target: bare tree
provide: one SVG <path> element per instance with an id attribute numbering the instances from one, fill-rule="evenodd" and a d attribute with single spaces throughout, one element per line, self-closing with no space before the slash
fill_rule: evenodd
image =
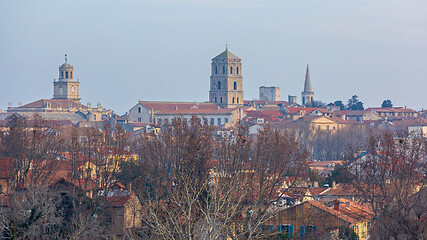
<path id="1" fill-rule="evenodd" d="M 2 155 L 13 159 L 13 168 L 14 172 L 13 177 L 9 179 L 9 185 L 11 189 L 23 189 L 29 187 L 34 187 L 38 185 L 44 185 L 49 183 L 54 175 L 57 165 L 56 156 L 63 146 L 63 139 L 58 133 L 57 129 L 39 116 L 35 116 L 33 120 L 29 121 L 21 117 L 12 116 L 8 123 L 9 130 L 2 135 Z"/>
<path id="2" fill-rule="evenodd" d="M 372 239 L 425 239 L 427 235 L 425 218 L 427 210 L 426 195 L 426 171 L 427 149 L 426 139 L 418 136 L 409 135 L 394 135 L 391 131 L 379 134 L 373 134 L 370 136 L 367 154 L 350 165 L 349 168 L 353 184 L 362 196 L 365 202 L 369 204 L 373 210 L 374 214 L 374 224 L 371 231 Z"/>
<path id="3" fill-rule="evenodd" d="M 142 216 L 146 229 L 142 231 L 149 239 L 252 239 L 266 236 L 258 227 L 275 214 L 275 209 L 271 202 L 279 197 L 278 188 L 287 175 L 301 176 L 306 172 L 307 166 L 305 162 L 307 154 L 293 138 L 281 134 L 269 128 L 262 131 L 255 139 L 248 135 L 247 129 L 241 126 L 234 129 L 234 133 L 224 137 L 215 136 L 212 127 L 202 124 L 198 119 L 194 118 L 188 123 L 180 119 L 175 119 L 173 123 L 165 126 L 159 136 L 142 136 L 138 141 L 135 148 L 141 157 L 139 178 L 135 181 L 129 180 L 143 203 L 145 212 Z"/>

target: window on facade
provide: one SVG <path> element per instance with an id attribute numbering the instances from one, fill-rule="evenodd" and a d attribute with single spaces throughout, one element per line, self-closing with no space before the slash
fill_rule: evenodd
<path id="1" fill-rule="evenodd" d="M 70 72 L 70 78 L 73 78 L 73 72 Z"/>
<path id="2" fill-rule="evenodd" d="M 141 113 L 141 107 L 138 107 L 138 113 Z"/>
<path id="3" fill-rule="evenodd" d="M 223 67 L 223 74 L 225 74 L 225 67 Z"/>
<path id="4" fill-rule="evenodd" d="M 64 76 L 64 72 L 62 70 L 61 72 L 61 78 L 65 77 Z"/>
<path id="5" fill-rule="evenodd" d="M 94 115 L 93 118 L 94 121 L 96 121 L 96 115 Z"/>
<path id="6" fill-rule="evenodd" d="M 216 66 L 215 69 L 215 74 L 218 74 L 218 71 L 216 70 L 218 70 Z"/>
<path id="7" fill-rule="evenodd" d="M 289 239 L 290 238 L 293 236 L 293 225 L 278 225 L 277 227 L 277 231 L 288 233 L 287 235 Z"/>
<path id="8" fill-rule="evenodd" d="M 235 102 L 235 98 L 233 96 L 232 101 L 233 105 Z"/>
<path id="9" fill-rule="evenodd" d="M 336 130 L 336 128 L 337 127 L 333 126 L 333 130 Z"/>
<path id="10" fill-rule="evenodd" d="M 218 118 L 217 121 L 218 126 L 221 126 L 222 125 L 221 120 L 221 118 Z"/>
<path id="11" fill-rule="evenodd" d="M 211 120 L 210 123 L 210 125 L 214 125 L 214 123 L 215 119 L 213 118 L 209 119 Z"/>
<path id="12" fill-rule="evenodd" d="M 234 90 L 237 90 L 237 82 L 234 82 Z"/>
<path id="13" fill-rule="evenodd" d="M 224 122 L 227 123 L 228 123 L 228 118 L 224 118 Z"/>
<path id="14" fill-rule="evenodd" d="M 300 237 L 305 237 L 303 236 L 311 235 L 315 234 L 317 230 L 316 226 L 308 225 L 310 226 L 300 226 Z"/>
<path id="15" fill-rule="evenodd" d="M 239 74 L 239 67 L 236 67 L 236 74 Z"/>
<path id="16" fill-rule="evenodd" d="M 215 97 L 215 103 L 217 103 L 217 97 Z"/>
<path id="17" fill-rule="evenodd" d="M 66 77 L 68 80 L 68 72 L 64 72 L 66 73 Z"/>
<path id="18" fill-rule="evenodd" d="M 331 130 L 330 129 L 329 124 L 327 127 L 327 131 Z"/>
<path id="19" fill-rule="evenodd" d="M 221 88 L 221 83 L 222 82 L 218 81 L 218 90 L 222 89 Z"/>
<path id="20" fill-rule="evenodd" d="M 140 118 L 138 118 L 137 121 L 140 122 L 143 120 Z"/>
<path id="21" fill-rule="evenodd" d="M 221 96 L 220 99 L 220 103 L 224 102 L 223 101 Z"/>
<path id="22" fill-rule="evenodd" d="M 230 74 L 233 74 L 233 69 L 231 65 L 230 70 Z"/>
<path id="23" fill-rule="evenodd" d="M 237 105 L 239 102 L 239 97 L 237 97 Z"/>

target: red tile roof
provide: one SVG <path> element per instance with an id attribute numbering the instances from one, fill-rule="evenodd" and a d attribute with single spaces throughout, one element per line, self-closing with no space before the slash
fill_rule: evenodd
<path id="1" fill-rule="evenodd" d="M 377 112 L 387 112 L 404 113 L 414 113 L 418 112 L 414 110 L 409 108 L 403 107 L 395 107 L 391 108 L 368 108 L 364 110 L 367 111 L 373 110 Z"/>
<path id="2" fill-rule="evenodd" d="M 254 102 L 257 105 L 276 105 L 281 104 L 285 106 L 289 105 L 289 102 L 285 101 L 274 101 L 258 100 L 244 100 L 244 105 L 249 105 Z"/>
<path id="3" fill-rule="evenodd" d="M 193 109 L 208 109 L 212 110 L 220 108 L 219 107 L 219 105 L 212 103 L 189 102 L 176 102 L 146 101 L 139 101 L 140 105 L 141 104 L 148 109 L 152 109 L 156 111 L 168 111 L 178 109 L 178 110 Z"/>
<path id="4" fill-rule="evenodd" d="M 236 111 L 236 109 L 189 109 L 179 109 L 179 107 L 176 111 L 175 109 L 169 110 L 161 110 L 157 112 L 157 114 L 172 115 L 202 115 L 207 114 L 211 115 L 212 114 L 217 115 L 221 115 L 226 114 L 224 115 L 230 114 L 234 111 Z"/>
<path id="5" fill-rule="evenodd" d="M 312 111 L 317 110 L 324 113 L 332 113 L 328 110 L 320 108 L 308 107 L 287 107 L 284 109 L 286 109 L 285 111 L 290 114 L 295 114 L 297 112 L 302 110 L 306 112 L 306 114 L 310 114 Z"/>
<path id="6" fill-rule="evenodd" d="M 417 117 L 415 118 L 409 118 L 398 121 L 393 121 L 393 124 L 400 126 L 427 126 L 427 119 L 421 117 Z"/>
<path id="7" fill-rule="evenodd" d="M 107 198 L 107 205 L 111 206 L 112 207 L 121 207 L 125 205 L 128 201 L 133 193 L 134 192 L 130 193 L 123 191 L 123 194 L 116 195 L 108 197 Z"/>
<path id="8" fill-rule="evenodd" d="M 84 109 L 88 107 L 79 103 L 79 102 L 67 99 L 41 99 L 36 101 L 35 101 L 21 106 L 17 108 L 44 108 L 46 105 L 46 103 L 50 103 L 51 104 L 51 108 L 56 108 L 60 107 L 64 108 L 73 107 L 77 108 L 79 107 Z"/>

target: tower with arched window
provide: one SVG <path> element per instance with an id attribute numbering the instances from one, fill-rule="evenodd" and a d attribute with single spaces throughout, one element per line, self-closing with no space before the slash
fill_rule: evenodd
<path id="1" fill-rule="evenodd" d="M 243 94 L 241 60 L 240 58 L 230 52 L 229 52 L 227 48 L 224 52 L 212 59 L 212 67 L 210 81 L 209 102 L 218 104 L 222 107 L 227 108 L 232 108 L 240 106 L 243 106 Z M 223 71 L 218 71 L 219 68 Z"/>
<path id="2" fill-rule="evenodd" d="M 53 99 L 68 99 L 76 101 L 80 101 L 79 94 L 79 82 L 74 80 L 73 75 L 74 68 L 67 61 L 67 55 L 65 55 L 65 63 L 60 66 L 59 69 L 59 74 L 58 81 L 54 81 L 54 90 Z"/>

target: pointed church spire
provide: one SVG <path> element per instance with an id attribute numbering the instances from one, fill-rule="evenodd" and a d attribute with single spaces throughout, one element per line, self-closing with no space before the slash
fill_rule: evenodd
<path id="1" fill-rule="evenodd" d="M 304 88 L 304 92 L 312 92 L 311 83 L 309 71 L 309 67 L 307 63 L 307 65 L 306 74 Z"/>

